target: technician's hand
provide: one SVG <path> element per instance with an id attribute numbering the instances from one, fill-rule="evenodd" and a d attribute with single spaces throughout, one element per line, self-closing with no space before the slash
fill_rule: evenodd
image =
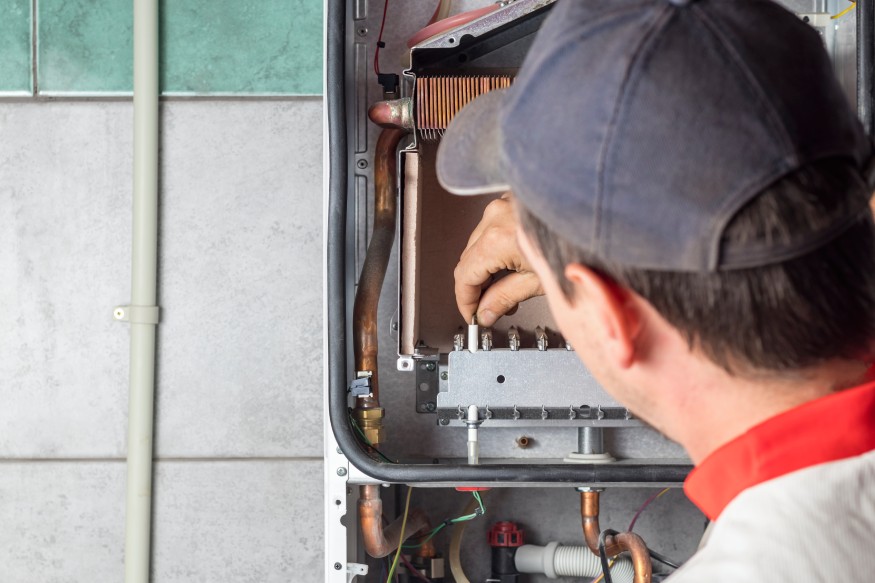
<path id="1" fill-rule="evenodd" d="M 514 310 L 520 302 L 544 293 L 538 279 L 518 247 L 516 236 L 517 220 L 508 194 L 491 202 L 486 208 L 482 219 L 471 235 L 454 273 L 457 305 L 465 321 L 470 323 L 475 312 L 480 325 L 490 327 L 503 315 Z M 491 284 L 493 275 L 506 270 L 513 272 Z"/>

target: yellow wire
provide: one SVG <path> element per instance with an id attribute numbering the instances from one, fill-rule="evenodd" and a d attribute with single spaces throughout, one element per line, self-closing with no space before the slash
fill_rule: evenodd
<path id="1" fill-rule="evenodd" d="M 832 21 L 840 18 L 856 8 L 856 2 L 852 2 L 850 6 L 838 13 L 832 16 L 831 17 Z"/>
<path id="2" fill-rule="evenodd" d="M 391 583 L 393 577 L 397 567 L 402 551 L 401 547 L 405 539 L 404 537 L 408 515 L 411 496 L 412 488 L 408 487 L 408 489 L 402 522 L 399 541 L 399 547 L 396 552 L 395 557 L 387 577 L 386 583 Z"/>
<path id="3" fill-rule="evenodd" d="M 597 578 L 592 581 L 592 583 L 598 583 L 602 580 L 604 579 L 604 572 L 597 577 Z M 608 565 L 609 571 L 613 566 L 613 565 L 616 560 L 616 558 L 611 558 Z"/>

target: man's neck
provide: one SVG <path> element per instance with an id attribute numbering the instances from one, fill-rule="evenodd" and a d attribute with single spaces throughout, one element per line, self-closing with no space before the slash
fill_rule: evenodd
<path id="1" fill-rule="evenodd" d="M 738 437 L 753 427 L 783 412 L 838 391 L 858 385 L 865 381 L 867 366 L 862 362 L 837 361 L 793 375 L 761 377 L 731 375 L 725 371 L 708 363 L 682 381 L 688 386 L 686 392 L 675 391 L 677 398 L 673 404 L 672 419 L 666 426 L 671 428 L 672 437 L 684 446 L 694 463 L 699 463 L 718 448 Z"/>

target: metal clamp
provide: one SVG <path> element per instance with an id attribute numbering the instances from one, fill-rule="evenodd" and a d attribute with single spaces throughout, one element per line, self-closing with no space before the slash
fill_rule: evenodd
<path id="1" fill-rule="evenodd" d="M 159 322 L 159 306 L 116 306 L 113 311 L 114 320 L 139 324 L 146 324 L 157 325 Z"/>
<path id="2" fill-rule="evenodd" d="M 368 574 L 368 566 L 364 564 L 354 563 L 348 563 L 346 568 L 347 578 L 347 583 L 351 583 L 359 575 L 363 576 Z"/>
<path id="3" fill-rule="evenodd" d="M 372 386 L 372 379 L 373 373 L 370 371 L 357 371 L 357 378 L 351 382 L 348 388 L 349 393 L 356 397 L 362 397 L 372 395 L 373 391 Z"/>

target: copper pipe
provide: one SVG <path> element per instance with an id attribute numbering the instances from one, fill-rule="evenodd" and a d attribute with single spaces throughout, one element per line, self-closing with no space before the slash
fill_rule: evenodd
<path id="1" fill-rule="evenodd" d="M 384 528 L 382 523 L 383 507 L 379 491 L 380 485 L 362 485 L 360 489 L 360 498 L 358 502 L 359 519 L 362 531 L 364 548 L 369 555 L 376 558 L 385 557 L 398 548 L 405 541 L 415 534 L 428 528 L 429 524 L 428 520 L 424 513 L 417 509 L 410 511 L 405 527 L 404 538 L 401 540 L 401 532 L 402 518 L 399 518 Z"/>
<path id="2" fill-rule="evenodd" d="M 353 330 L 355 365 L 357 371 L 371 371 L 372 397 L 379 404 L 379 389 L 377 365 L 378 345 L 378 331 L 377 320 L 379 299 L 395 235 L 396 219 L 396 153 L 399 142 L 407 132 L 397 129 L 384 129 L 379 136 L 374 155 L 374 178 L 375 186 L 373 230 L 359 282 L 353 309 Z"/>
<path id="3" fill-rule="evenodd" d="M 581 513 L 582 523 L 585 541 L 590 550 L 597 555 L 599 554 L 599 537 L 601 530 L 599 523 L 599 491 L 583 491 L 581 494 Z M 616 544 L 610 544 L 606 540 L 606 554 L 609 556 L 615 556 L 622 552 Z"/>
<path id="4" fill-rule="evenodd" d="M 616 544 L 621 551 L 627 551 L 630 553 L 634 571 L 633 583 L 651 583 L 652 577 L 652 563 L 650 557 L 649 551 L 642 537 L 632 532 L 624 532 L 616 535 L 607 537 L 606 543 L 610 541 Z"/>
<path id="5" fill-rule="evenodd" d="M 407 97 L 398 99 L 378 102 L 372 105 L 368 111 L 368 117 L 374 123 L 384 128 L 390 128 L 401 129 L 412 131 L 414 127 L 413 102 L 413 98 Z"/>
<path id="6" fill-rule="evenodd" d="M 630 532 L 626 532 L 615 535 L 608 535 L 605 539 L 605 554 L 611 558 L 624 552 L 630 552 L 635 573 L 633 583 L 650 583 L 652 576 L 652 565 L 648 549 L 643 539 L 637 534 Z M 599 537 L 602 532 L 599 523 L 599 501 L 600 493 L 596 491 L 582 491 L 581 496 L 581 513 L 584 536 L 587 546 L 595 555 L 599 555 Z"/>

